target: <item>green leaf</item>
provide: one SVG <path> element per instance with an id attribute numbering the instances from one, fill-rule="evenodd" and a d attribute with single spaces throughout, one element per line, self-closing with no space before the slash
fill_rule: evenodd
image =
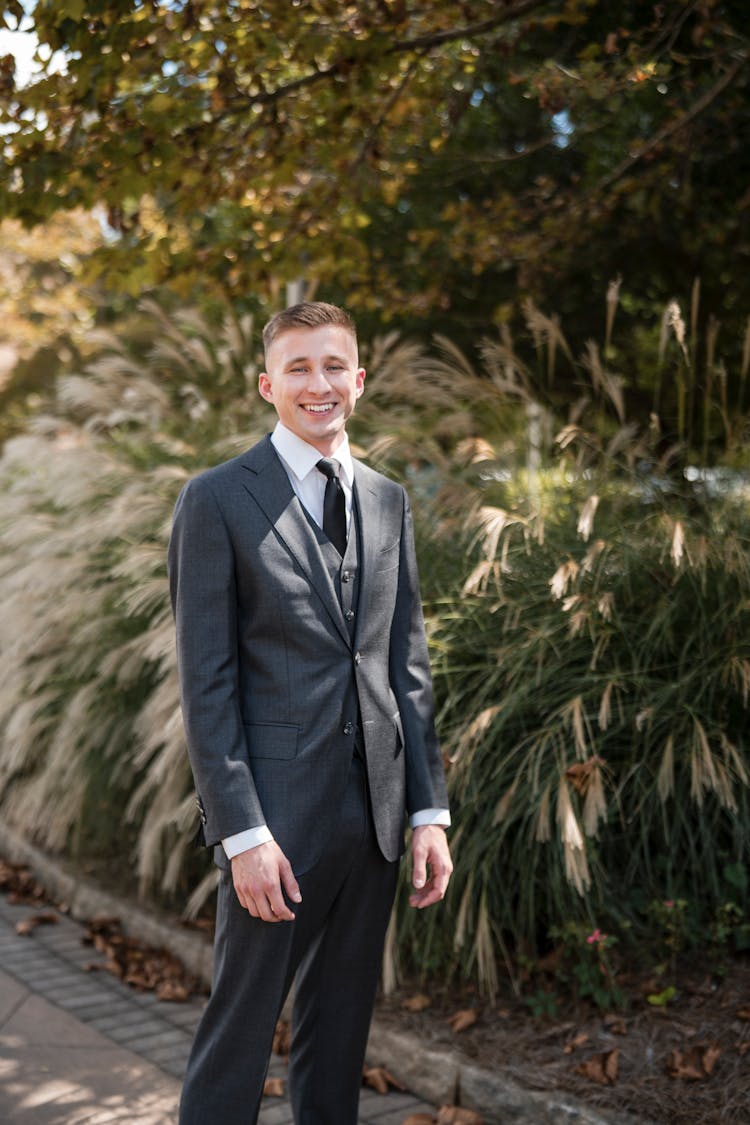
<path id="1" fill-rule="evenodd" d="M 655 1007 L 666 1007 L 675 996 L 677 992 L 676 986 L 669 986 L 661 992 L 647 995 L 647 999 L 648 1003 Z"/>

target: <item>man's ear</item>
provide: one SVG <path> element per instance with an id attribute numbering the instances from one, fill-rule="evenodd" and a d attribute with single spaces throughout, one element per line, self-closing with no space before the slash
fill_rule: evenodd
<path id="1" fill-rule="evenodd" d="M 364 383 L 366 375 L 366 372 L 364 368 L 359 368 L 356 373 L 356 381 L 355 385 L 356 389 L 356 396 L 360 397 L 364 390 Z"/>
<path id="2" fill-rule="evenodd" d="M 260 395 L 268 402 L 273 402 L 272 384 L 269 375 L 265 372 L 260 372 L 258 379 L 258 387 Z"/>

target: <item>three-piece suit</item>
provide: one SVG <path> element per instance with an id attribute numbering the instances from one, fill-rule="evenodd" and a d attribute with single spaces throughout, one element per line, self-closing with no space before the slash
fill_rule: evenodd
<path id="1" fill-rule="evenodd" d="M 182 709 L 205 839 L 223 870 L 219 889 L 213 989 L 188 1065 L 181 1121 L 185 1125 L 248 1125 L 256 1119 L 274 1026 L 295 973 L 295 1031 L 290 1063 L 291 1094 L 297 1125 L 347 1125 L 356 1120 L 356 1099 L 382 948 L 403 844 L 405 812 L 448 806 L 434 725 L 433 702 L 409 506 L 403 488 L 355 460 L 351 529 L 343 559 L 302 505 L 268 436 L 247 452 L 191 480 L 178 499 L 169 551 L 170 585 L 176 622 Z M 270 925 L 252 916 L 238 904 L 221 839 L 265 823 L 292 866 L 303 894 L 294 921 Z"/>

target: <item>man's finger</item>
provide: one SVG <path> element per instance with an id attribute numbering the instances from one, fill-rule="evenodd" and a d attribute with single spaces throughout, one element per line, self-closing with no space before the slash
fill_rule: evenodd
<path id="1" fill-rule="evenodd" d="M 289 908 L 284 900 L 281 890 L 281 885 L 279 884 L 269 892 L 267 900 L 268 913 L 264 916 L 264 920 L 274 922 L 294 920 L 295 915 Z"/>
<path id="2" fill-rule="evenodd" d="M 283 861 L 280 865 L 280 870 L 281 880 L 285 891 L 289 899 L 296 903 L 302 903 L 302 897 L 301 892 L 292 870 L 291 865 L 285 856 Z"/>
<path id="3" fill-rule="evenodd" d="M 266 898 L 262 904 L 262 912 L 260 916 L 264 922 L 274 923 L 294 920 L 294 915 L 288 908 L 284 902 L 280 892 Z"/>
<path id="4" fill-rule="evenodd" d="M 410 905 L 418 909 L 422 909 L 435 903 L 440 901 L 444 896 L 448 880 L 439 882 L 433 877 L 429 881 L 423 888 L 410 895 L 409 900 Z"/>

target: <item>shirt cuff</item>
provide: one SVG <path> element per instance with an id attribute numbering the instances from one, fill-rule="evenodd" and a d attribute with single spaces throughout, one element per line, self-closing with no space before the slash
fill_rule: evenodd
<path id="1" fill-rule="evenodd" d="M 410 825 L 412 829 L 418 827 L 433 824 L 448 827 L 451 823 L 451 819 L 449 809 L 429 808 L 413 813 L 410 818 Z"/>
<path id="2" fill-rule="evenodd" d="M 244 851 L 254 848 L 261 844 L 273 841 L 273 836 L 266 825 L 261 825 L 222 839 L 222 845 L 227 856 L 230 860 Z"/>

